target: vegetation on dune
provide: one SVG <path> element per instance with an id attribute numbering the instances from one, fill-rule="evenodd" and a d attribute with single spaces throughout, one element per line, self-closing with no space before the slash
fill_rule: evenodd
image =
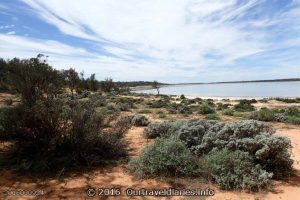
<path id="1" fill-rule="evenodd" d="M 255 108 L 252 104 L 252 103 L 256 103 L 258 101 L 254 100 L 256 101 L 250 100 L 240 100 L 238 104 L 234 105 L 234 110 L 240 112 L 245 112 L 254 111 L 255 109 Z"/>
<path id="2" fill-rule="evenodd" d="M 255 119 L 261 121 L 270 121 L 285 122 L 297 125 L 300 125 L 300 111 L 298 108 L 294 107 L 287 107 L 289 108 L 279 110 L 277 109 L 270 109 L 264 108 L 258 111 L 252 112 L 249 117 L 251 119 Z"/>

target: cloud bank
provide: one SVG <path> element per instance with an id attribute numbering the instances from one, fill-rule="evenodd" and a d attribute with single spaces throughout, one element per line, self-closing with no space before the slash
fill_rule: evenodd
<path id="1" fill-rule="evenodd" d="M 89 73 L 96 72 L 98 78 L 111 76 L 119 80 L 151 80 L 156 79 L 169 82 L 196 81 L 217 81 L 246 79 L 275 78 L 300 76 L 300 60 L 297 56 L 300 48 L 300 4 L 298 0 L 281 2 L 277 1 L 255 0 L 244 1 L 238 0 L 151 0 L 126 0 L 122 1 L 112 0 L 108 1 L 100 0 L 79 0 L 75 2 L 70 0 L 53 0 L 49 1 L 37 0 L 22 0 L 29 10 L 40 20 L 57 28 L 57 34 L 75 38 L 82 41 L 86 44 L 79 47 L 59 41 L 40 39 L 15 35 L 0 35 L 0 50 L 5 57 L 17 56 L 24 57 L 40 53 L 44 53 L 50 56 L 50 61 L 59 68 L 74 67 Z"/>

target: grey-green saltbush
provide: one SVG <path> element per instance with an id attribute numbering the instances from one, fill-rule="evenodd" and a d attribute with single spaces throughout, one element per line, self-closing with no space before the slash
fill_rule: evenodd
<path id="1" fill-rule="evenodd" d="M 253 120 L 245 120 L 233 123 L 223 123 L 214 121 L 196 120 L 189 121 L 184 121 L 166 122 L 150 124 L 144 131 L 144 135 L 146 138 L 167 137 L 173 136 L 179 138 L 190 150 L 192 152 L 199 157 L 203 156 L 214 150 L 228 149 L 232 151 L 240 150 L 248 153 L 255 160 L 255 164 L 260 164 L 264 170 L 274 174 L 275 178 L 285 177 L 291 174 L 293 161 L 291 158 L 291 143 L 289 138 L 280 136 L 272 135 L 275 133 L 275 129 L 269 124 Z"/>
<path id="2" fill-rule="evenodd" d="M 132 124 L 136 126 L 147 126 L 150 122 L 149 123 L 148 118 L 142 115 L 137 115 L 133 116 L 133 117 L 131 121 Z"/>
<path id="3" fill-rule="evenodd" d="M 204 157 L 203 162 L 203 166 L 205 170 L 222 189 L 243 189 L 256 191 L 267 186 L 272 178 L 273 174 L 268 172 L 262 168 L 259 164 L 255 164 L 253 157 L 250 156 L 249 153 L 240 151 L 231 151 L 224 149 L 220 151 L 213 151 Z"/>
<path id="4" fill-rule="evenodd" d="M 199 171 L 198 161 L 196 157 L 191 153 L 181 141 L 173 137 L 168 138 L 159 138 L 154 141 L 154 143 L 144 148 L 141 153 L 139 157 L 135 158 L 130 161 L 128 166 L 129 170 L 135 174 L 140 177 L 168 176 L 189 175 L 198 175 Z"/>

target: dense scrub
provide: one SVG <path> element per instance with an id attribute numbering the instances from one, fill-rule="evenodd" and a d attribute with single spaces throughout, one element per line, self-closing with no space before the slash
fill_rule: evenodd
<path id="1" fill-rule="evenodd" d="M 20 94 L 21 98 L 21 103 L 15 106 L 6 107 L 0 108 L 0 139 L 13 141 L 13 146 L 5 155 L 1 165 L 19 170 L 28 170 L 32 172 L 40 172 L 62 170 L 79 165 L 85 165 L 89 166 L 104 163 L 108 160 L 116 159 L 126 156 L 125 145 L 123 138 L 123 133 L 129 128 L 130 124 L 123 121 L 117 121 L 118 112 L 105 113 L 97 112 L 97 107 L 106 105 L 106 101 L 98 95 L 92 97 L 88 100 L 80 100 L 81 97 L 72 93 L 71 96 L 61 93 L 63 89 L 63 74 L 55 70 L 44 61 L 41 56 L 40 57 L 24 60 L 15 59 L 9 62 L 7 83 L 10 82 L 12 88 Z M 73 70 L 65 72 L 69 82 L 70 87 L 76 88 L 74 84 L 77 80 Z M 85 98 L 90 95 L 89 93 L 82 96 Z"/>
<path id="2" fill-rule="evenodd" d="M 273 135 L 275 131 L 273 127 L 265 123 L 252 120 L 246 120 L 233 123 L 223 123 L 215 121 L 195 120 L 186 121 L 170 121 L 150 124 L 144 131 L 145 138 L 176 138 L 183 142 L 193 155 L 196 155 L 199 160 L 203 162 L 204 172 L 208 173 L 222 188 L 230 189 L 237 188 L 256 190 L 266 186 L 268 182 L 271 178 L 283 178 L 289 176 L 292 172 L 292 167 L 293 161 L 291 158 L 291 143 L 289 139 L 285 137 Z M 229 163 L 232 159 L 235 167 Z"/>

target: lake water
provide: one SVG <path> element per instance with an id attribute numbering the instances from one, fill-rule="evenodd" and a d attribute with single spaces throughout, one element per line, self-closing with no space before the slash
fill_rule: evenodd
<path id="1" fill-rule="evenodd" d="M 263 82 L 241 83 L 232 83 L 210 84 L 199 84 L 183 85 L 179 85 L 165 86 L 160 88 L 160 94 L 179 95 L 183 94 L 187 96 L 210 97 L 246 97 L 244 98 L 258 97 L 262 98 L 266 97 L 300 97 L 300 81 L 293 81 L 289 82 Z M 151 89 L 149 90 L 143 90 L 138 92 L 156 94 L 158 91 Z"/>

